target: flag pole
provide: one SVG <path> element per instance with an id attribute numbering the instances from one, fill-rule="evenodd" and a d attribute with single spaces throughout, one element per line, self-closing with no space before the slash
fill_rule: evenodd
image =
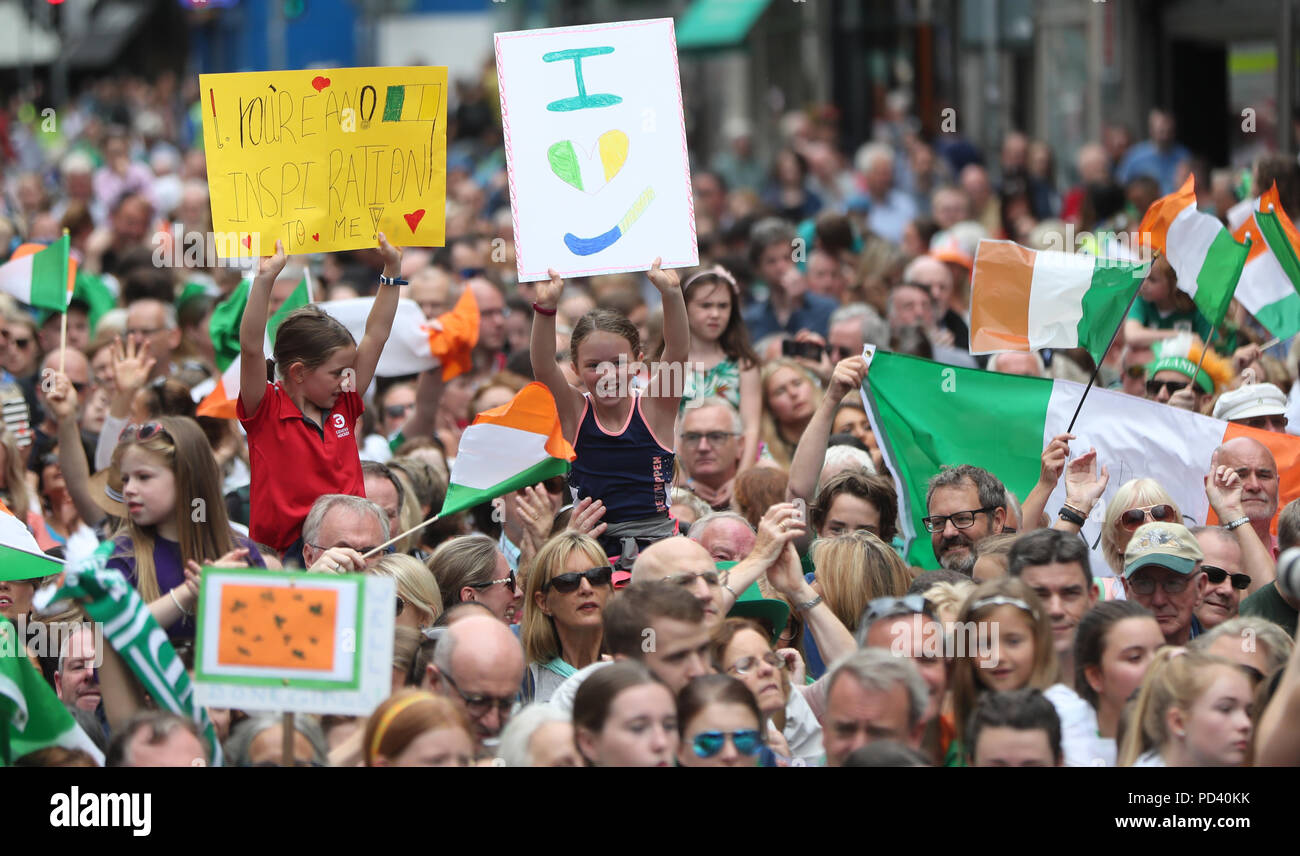
<path id="1" fill-rule="evenodd" d="M 63 268 L 65 299 L 61 323 L 59 367 L 60 374 L 65 373 L 68 309 L 70 301 L 70 293 L 67 288 L 68 264 L 66 255 Z M 69 239 L 69 229 L 63 228 L 63 235 L 64 239 Z"/>
<path id="2" fill-rule="evenodd" d="M 439 515 L 435 515 L 404 532 L 373 548 L 362 556 L 363 559 L 367 559 L 383 550 L 387 547 L 415 533 L 439 519 Z"/>
<path id="3" fill-rule="evenodd" d="M 1082 406 L 1090 390 L 1094 385 L 1098 376 L 1106 355 L 1114 343 L 1127 318 L 1130 311 L 1135 302 L 1140 291 L 1140 287 L 1134 290 L 1119 323 L 1111 337 L 1106 350 L 1103 352 L 1102 359 L 1097 361 L 1094 371 L 1085 388 L 1067 429 L 1066 433 L 1072 433 L 1076 421 L 1081 411 Z"/>

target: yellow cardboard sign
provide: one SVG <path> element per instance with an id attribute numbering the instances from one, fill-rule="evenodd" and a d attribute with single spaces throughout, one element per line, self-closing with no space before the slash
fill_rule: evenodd
<path id="1" fill-rule="evenodd" d="M 215 240 L 219 257 L 270 255 L 278 238 L 290 254 L 376 247 L 379 231 L 398 246 L 442 246 L 445 224 L 447 70 L 444 66 L 300 70 L 200 75 L 204 138 L 214 231 L 225 240 Z"/>

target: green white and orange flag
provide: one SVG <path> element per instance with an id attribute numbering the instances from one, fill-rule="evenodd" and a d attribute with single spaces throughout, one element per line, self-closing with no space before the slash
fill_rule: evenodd
<path id="1" fill-rule="evenodd" d="M 1024 499 L 1039 479 L 1042 449 L 1066 429 L 1086 387 L 1078 383 L 957 368 L 910 356 L 875 352 L 862 391 L 872 427 L 898 491 L 900 527 L 906 539 L 908 564 L 929 568 L 937 567 L 929 533 L 924 529 L 928 481 L 944 467 L 971 464 L 993 472 L 1017 498 Z M 1098 464 L 1109 468 L 1110 478 L 1106 491 L 1082 529 L 1090 545 L 1098 538 L 1106 506 L 1123 483 L 1138 477 L 1155 477 L 1187 516 L 1185 523 L 1213 523 L 1203 485 L 1214 450 L 1231 437 L 1250 436 L 1270 449 L 1280 472 L 1279 507 L 1300 496 L 1300 437 L 1257 430 L 1111 390 L 1092 387 L 1073 431 L 1072 457 L 1096 447 Z M 1047 502 L 1049 514 L 1060 508 L 1065 499 L 1063 479 Z M 1094 551 L 1092 563 L 1095 575 L 1111 575 L 1099 551 Z"/>
<path id="2" fill-rule="evenodd" d="M 12 513 L 4 503 L 0 501 L 0 580 L 35 580 L 64 572 L 64 563 L 43 553 L 27 526 Z"/>
<path id="3" fill-rule="evenodd" d="M 197 415 L 218 418 L 235 419 L 237 415 L 236 406 L 240 394 L 241 364 L 239 349 L 239 328 L 248 298 L 252 280 L 244 279 L 229 296 L 214 308 L 209 324 L 209 330 L 220 375 L 210 389 L 205 384 L 195 388 L 196 397 L 202 394 L 196 411 Z M 311 280 L 306 270 L 294 291 L 268 320 L 263 352 L 270 358 L 276 330 L 289 313 L 311 302 Z"/>
<path id="4" fill-rule="evenodd" d="M 1226 313 L 1246 260 L 1247 248 L 1238 243 L 1218 219 L 1197 209 L 1194 176 L 1189 175 L 1182 187 L 1174 193 L 1159 199 L 1147 210 L 1139 230 L 1153 249 L 1165 255 L 1176 273 L 1178 287 L 1192 298 L 1199 311 L 1214 326 L 1218 326 Z"/>
<path id="5" fill-rule="evenodd" d="M 76 271 L 75 262 L 70 259 L 70 237 L 66 234 L 48 246 L 33 243 L 23 244 L 16 248 L 9 261 L 0 267 L 0 291 L 8 294 L 24 304 L 60 313 L 66 310 L 75 283 Z"/>
<path id="6" fill-rule="evenodd" d="M 507 404 L 480 413 L 462 435 L 458 451 L 450 476 L 450 484 L 440 516 L 452 514 L 490 500 L 496 497 L 568 472 L 576 455 L 572 446 L 563 436 L 557 408 L 550 390 L 538 381 L 527 385 Z"/>
<path id="7" fill-rule="evenodd" d="M 1028 351 L 1049 348 L 1085 348 L 1100 363 L 1118 326 L 1122 323 L 1128 304 L 1144 278 L 1147 265 L 1099 258 L 1086 254 L 1032 250 L 1009 241 L 985 239 L 979 242 L 972 273 L 970 353 L 983 354 L 1009 350 Z"/>
<path id="8" fill-rule="evenodd" d="M 1274 336 L 1284 340 L 1300 332 L 1300 235 L 1282 207 L 1276 184 L 1259 198 L 1258 211 L 1252 211 L 1232 234 L 1238 242 L 1248 243 L 1249 251 L 1235 296 L 1245 309 Z"/>

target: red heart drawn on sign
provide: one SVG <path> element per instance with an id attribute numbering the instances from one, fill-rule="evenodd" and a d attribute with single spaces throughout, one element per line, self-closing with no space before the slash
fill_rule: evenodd
<path id="1" fill-rule="evenodd" d="M 312 85 L 318 93 L 331 84 L 331 79 L 321 76 L 315 76 L 312 81 Z"/>
<path id="2" fill-rule="evenodd" d="M 426 212 L 425 209 L 418 209 L 416 211 L 403 215 L 409 227 L 413 233 L 416 231 L 419 223 Z"/>
<path id="3" fill-rule="evenodd" d="M 243 242 L 246 247 L 251 251 L 251 234 L 246 236 Z"/>
<path id="4" fill-rule="evenodd" d="M 318 242 L 320 237 L 319 233 L 313 233 L 312 237 L 314 241 Z"/>

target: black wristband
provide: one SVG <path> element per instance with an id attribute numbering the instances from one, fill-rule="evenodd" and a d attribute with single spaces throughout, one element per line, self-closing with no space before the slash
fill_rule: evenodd
<path id="1" fill-rule="evenodd" d="M 1075 511 L 1068 506 L 1063 506 L 1058 513 L 1060 518 L 1068 522 L 1081 527 L 1085 524 L 1086 518 Z"/>

